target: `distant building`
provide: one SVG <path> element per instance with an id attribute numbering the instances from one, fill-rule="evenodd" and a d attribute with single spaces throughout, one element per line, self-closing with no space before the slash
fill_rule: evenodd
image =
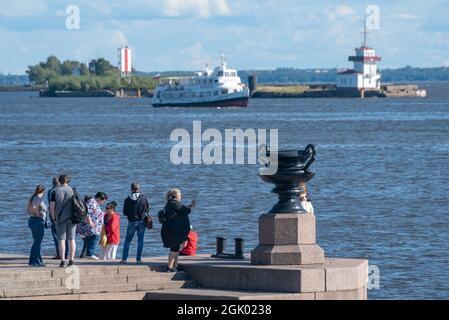
<path id="1" fill-rule="evenodd" d="M 382 61 L 381 57 L 376 55 L 375 49 L 364 46 L 355 49 L 356 55 L 349 57 L 349 61 L 352 61 L 354 66 L 353 69 L 350 69 L 337 73 L 337 88 L 351 88 L 359 90 L 363 89 L 372 90 L 379 90 L 381 85 L 380 78 L 381 80 L 381 75 L 377 71 L 377 62 Z"/>
<path id="2" fill-rule="evenodd" d="M 76 67 L 72 69 L 72 76 L 73 76 L 77 77 L 81 75 L 81 69 L 80 67 Z"/>
<path id="3" fill-rule="evenodd" d="M 353 69 L 350 69 L 337 73 L 337 89 L 362 91 L 369 90 L 373 91 L 380 90 L 381 84 L 380 80 L 381 76 L 377 71 L 377 62 L 382 61 L 381 57 L 376 55 L 375 49 L 371 48 L 367 46 L 367 37 L 368 33 L 367 28 L 366 19 L 365 17 L 364 32 L 364 38 L 362 46 L 355 49 L 355 56 L 349 56 L 349 61 L 353 61 Z"/>
<path id="4" fill-rule="evenodd" d="M 94 73 L 96 73 L 96 67 L 97 61 L 98 60 L 94 59 L 90 61 L 88 65 L 89 71 L 89 72 L 93 74 Z"/>

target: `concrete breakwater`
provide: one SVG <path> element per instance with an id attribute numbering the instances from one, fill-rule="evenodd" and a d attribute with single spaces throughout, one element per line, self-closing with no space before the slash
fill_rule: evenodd
<path id="1" fill-rule="evenodd" d="M 21 92 L 38 91 L 43 89 L 45 87 L 41 85 L 0 85 L 0 92 Z"/>
<path id="2" fill-rule="evenodd" d="M 367 98 L 374 97 L 382 98 L 403 97 L 427 97 L 427 93 L 426 90 L 419 89 L 418 85 L 398 84 L 387 84 L 382 86 L 380 90 L 365 90 L 363 91 L 355 89 L 341 89 L 332 84 L 297 84 L 293 85 L 277 84 L 259 84 L 256 88 L 252 95 L 253 98 L 359 98 L 363 96 Z"/>
<path id="3" fill-rule="evenodd" d="M 79 98 L 90 97 L 88 98 L 97 97 L 106 97 L 129 98 L 133 98 L 152 97 L 152 91 L 145 89 L 121 89 L 116 91 L 108 90 L 82 91 L 59 91 L 51 92 L 43 90 L 39 90 L 39 97 L 47 97 L 70 98 Z"/>
<path id="4" fill-rule="evenodd" d="M 360 98 L 362 95 L 361 91 L 352 89 L 340 89 L 332 84 L 296 84 L 292 85 L 284 84 L 260 84 L 254 91 L 251 96 L 253 98 Z M 0 91 L 12 92 L 15 91 L 39 91 L 39 97 L 77 98 L 88 97 L 106 97 L 129 98 L 151 98 L 154 91 L 146 89 L 122 89 L 114 91 L 110 90 L 84 91 L 63 91 L 49 92 L 43 89 L 39 86 L 0 86 Z M 427 97 L 427 90 L 421 89 L 416 85 L 410 84 L 385 84 L 378 90 L 368 90 L 364 91 L 364 97 L 368 98 L 375 97 L 382 98 Z"/>

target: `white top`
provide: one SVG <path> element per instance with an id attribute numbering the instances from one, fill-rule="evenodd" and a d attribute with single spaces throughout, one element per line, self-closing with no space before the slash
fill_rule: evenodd
<path id="1" fill-rule="evenodd" d="M 29 215 L 32 216 L 41 218 L 45 219 L 48 212 L 48 209 L 46 205 L 41 196 L 35 195 L 27 210 Z"/>
<path id="2" fill-rule="evenodd" d="M 310 214 L 314 214 L 314 209 L 312 203 L 309 201 L 301 201 L 300 203 L 304 211 Z"/>

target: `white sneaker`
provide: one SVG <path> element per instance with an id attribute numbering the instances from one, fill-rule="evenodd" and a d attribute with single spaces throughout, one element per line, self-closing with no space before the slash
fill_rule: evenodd
<path id="1" fill-rule="evenodd" d="M 96 256 L 94 255 L 92 256 L 87 256 L 87 259 L 95 260 L 99 260 L 100 259 Z"/>

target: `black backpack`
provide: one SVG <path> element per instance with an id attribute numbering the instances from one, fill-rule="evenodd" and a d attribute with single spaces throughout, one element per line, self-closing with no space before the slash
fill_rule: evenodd
<path id="1" fill-rule="evenodd" d="M 70 201 L 72 206 L 71 221 L 74 224 L 79 224 L 85 221 L 86 216 L 87 214 L 87 210 L 83 200 L 80 197 L 76 189 L 74 187 L 73 190 L 73 195 Z"/>
<path id="2" fill-rule="evenodd" d="M 165 206 L 163 209 L 158 212 L 158 219 L 160 224 L 164 224 L 165 223 L 169 220 L 176 216 L 177 216 L 177 212 L 171 211 L 171 213 L 168 213 Z"/>

